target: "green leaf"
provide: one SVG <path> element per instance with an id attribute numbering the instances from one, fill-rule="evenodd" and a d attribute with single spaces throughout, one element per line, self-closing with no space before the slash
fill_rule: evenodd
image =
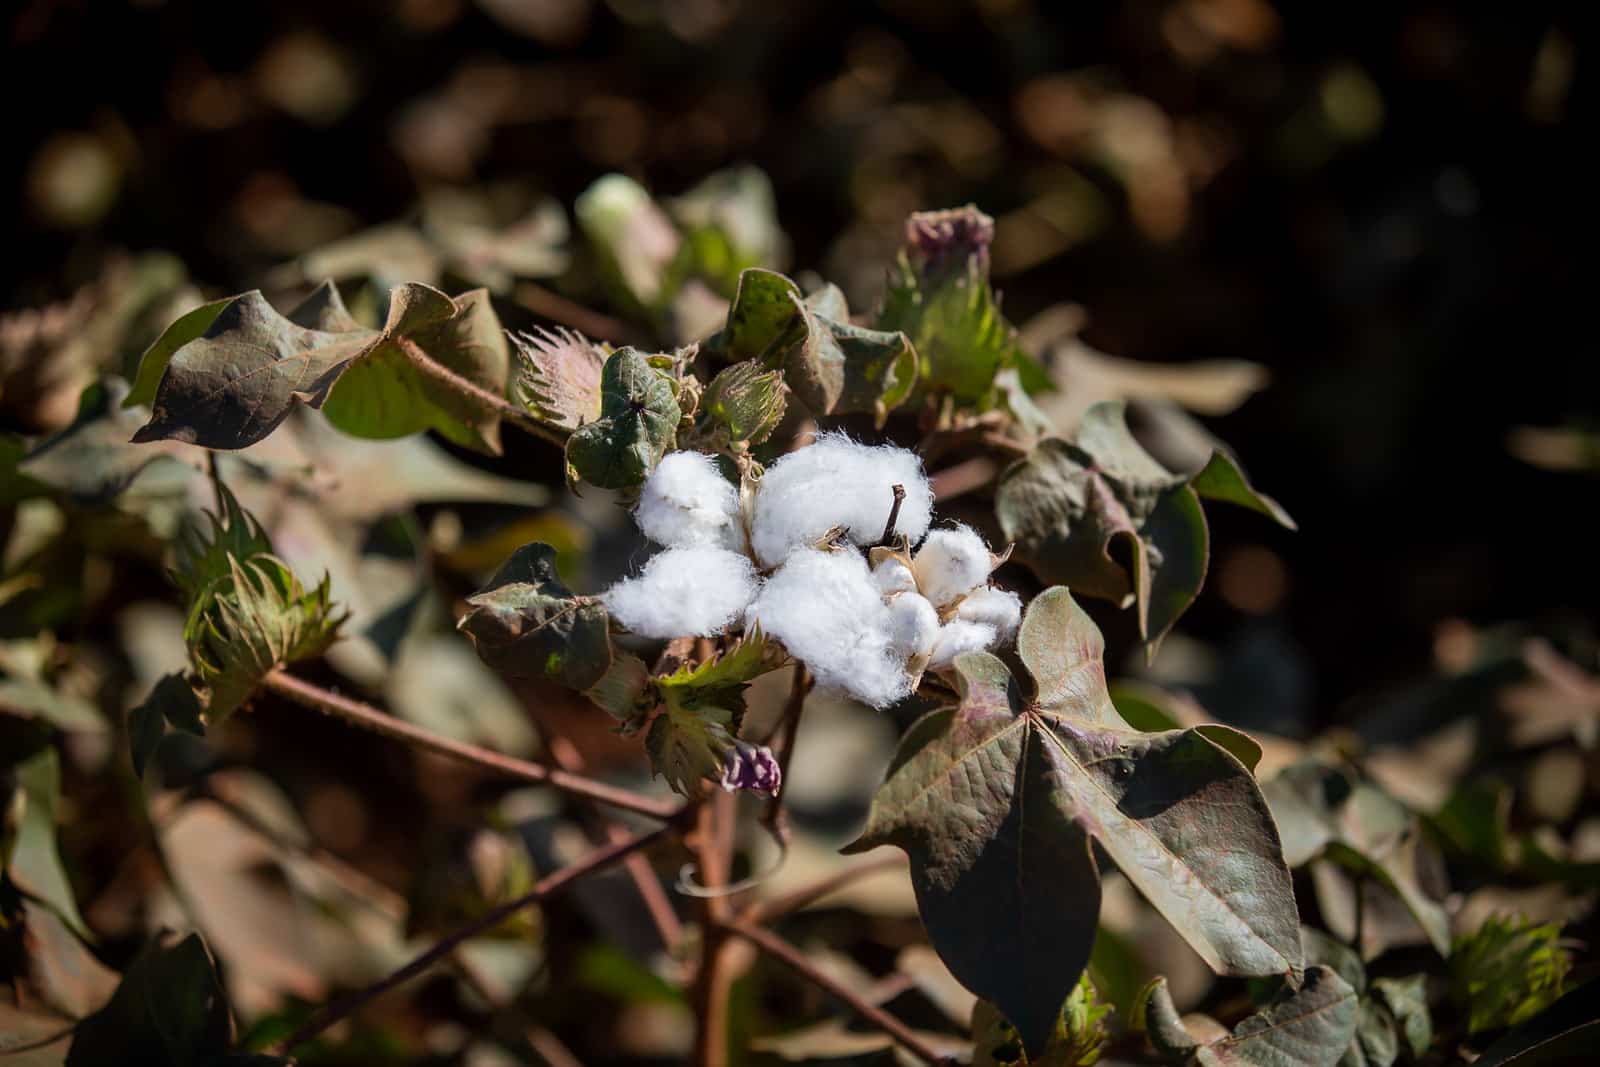
<path id="1" fill-rule="evenodd" d="M 141 424 L 142 412 L 124 411 L 127 385 L 117 378 L 107 378 L 86 388 L 81 395 L 77 414 L 70 425 L 36 444 L 17 464 L 17 473 L 39 484 L 54 488 L 81 502 L 101 505 L 124 493 L 148 468 L 161 463 L 183 462 L 195 467 L 200 459 L 199 451 L 174 440 L 153 446 L 129 443 Z"/>
<path id="2" fill-rule="evenodd" d="M 679 252 L 679 268 L 707 280 L 723 296 L 733 294 L 741 271 L 755 266 L 779 266 L 787 256 L 788 240 L 779 225 L 773 188 L 766 174 L 756 167 L 746 166 L 714 172 L 683 195 L 667 200 L 666 208 L 686 233 L 686 252 Z"/>
<path id="3" fill-rule="evenodd" d="M 185 345 L 203 335 L 222 311 L 234 298 L 224 298 L 200 306 L 182 315 L 166 328 L 142 355 L 130 392 L 122 401 L 122 407 L 149 406 L 154 400 L 159 382 L 174 354 Z"/>
<path id="4" fill-rule="evenodd" d="M 1017 363 L 1021 353 L 1016 330 L 1001 314 L 997 298 L 989 282 L 988 247 L 993 235 L 993 220 L 970 205 L 964 208 L 913 215 L 907 225 L 906 243 L 891 273 L 876 324 L 880 329 L 905 333 L 918 356 L 921 388 L 926 392 L 952 394 L 958 402 L 989 404 L 998 372 Z"/>
<path id="5" fill-rule="evenodd" d="M 457 624 L 474 639 L 479 656 L 493 669 L 509 677 L 550 681 L 578 690 L 586 690 L 600 682 L 613 662 L 606 609 L 595 599 L 575 596 L 562 582 L 556 568 L 556 550 L 547 544 L 533 543 L 519 547 L 482 589 L 467 599 L 471 609 Z"/>
<path id="6" fill-rule="evenodd" d="M 640 485 L 667 451 L 673 448 L 681 412 L 669 378 L 635 350 L 625 347 L 608 358 L 602 372 L 601 416 L 576 430 L 569 439 L 566 454 L 568 463 L 582 480 L 601 488 L 624 489 Z"/>
<path id="7" fill-rule="evenodd" d="M 1398 896 L 1441 956 L 1450 953 L 1449 920 L 1442 906 L 1424 890 L 1418 874 L 1419 850 L 1426 846 L 1417 817 L 1406 808 L 1370 782 L 1357 779 L 1352 773 L 1311 757 L 1286 768 L 1262 787 L 1283 835 L 1285 857 L 1296 868 L 1323 854 L 1362 875 L 1374 878 Z"/>
<path id="8" fill-rule="evenodd" d="M 1059 1009 L 1090 957 L 1099 900 L 1098 845 L 1216 971 L 1231 974 L 1283 974 L 1298 970 L 1301 953 L 1297 913 L 1275 826 L 1251 774 L 1233 755 L 1195 729 L 1140 733 L 1119 718 L 1105 688 L 1102 635 L 1065 589 L 1053 587 L 1034 600 L 1019 631 L 1018 651 L 1028 677 L 1021 681 L 995 656 L 974 652 L 956 659 L 959 707 L 932 712 L 910 728 L 872 807 L 866 830 L 848 851 L 893 843 L 909 853 L 919 908 L 935 948 L 962 984 L 1002 1008 L 1035 1055 L 1048 1039 Z"/>
<path id="9" fill-rule="evenodd" d="M 152 947 L 134 961 L 106 1006 L 80 1023 L 66 1060 L 67 1067 L 95 1067 L 115 1063 L 161 1064 L 165 1067 L 204 1067 L 227 1053 L 232 1031 L 229 1009 L 208 951 L 197 934 L 191 934 L 173 947 Z"/>
<path id="10" fill-rule="evenodd" d="M 1469 1033 L 1479 1033 L 1523 1024 L 1560 998 L 1571 961 L 1560 941 L 1560 924 L 1520 922 L 1493 915 L 1473 934 L 1456 939 L 1451 954 L 1451 995 L 1456 1004 L 1467 1016 Z"/>
<path id="11" fill-rule="evenodd" d="M 79 912 L 57 845 L 56 829 L 61 793 L 61 778 L 59 756 L 54 748 L 46 746 L 13 767 L 21 808 L 9 854 L 5 860 L 5 873 L 19 890 L 47 906 L 82 939 L 93 940 Z"/>
<path id="12" fill-rule="evenodd" d="M 1550 1067 L 1583 1062 L 1592 1055 L 1600 1035 L 1600 998 L 1594 983 L 1589 982 L 1567 993 L 1547 1009 L 1490 1045 L 1474 1063 L 1474 1067 Z"/>
<path id="13" fill-rule="evenodd" d="M 1229 502 L 1248 508 L 1266 516 L 1287 529 L 1297 529 L 1297 524 L 1276 501 L 1254 489 L 1233 458 L 1225 452 L 1216 450 L 1204 468 L 1193 476 L 1190 483 L 1196 492 L 1203 498 Z"/>
<path id="14" fill-rule="evenodd" d="M 903 333 L 852 326 L 842 291 L 828 284 L 805 299 L 794 281 L 774 272 L 752 268 L 741 275 L 725 328 L 707 342 L 707 349 L 735 362 L 753 360 L 766 369 L 781 369 L 790 389 L 815 415 L 871 413 L 881 427 L 889 412 L 909 397 L 916 380 L 916 357 Z"/>
<path id="15" fill-rule="evenodd" d="M 756 361 L 744 361 L 727 366 L 712 379 L 701 399 L 700 409 L 729 444 L 757 445 L 766 440 L 776 429 L 784 414 L 786 403 L 783 375 L 780 371 L 767 371 Z"/>
<path id="16" fill-rule="evenodd" d="M 173 439 L 217 449 L 241 449 L 268 436 L 298 403 L 324 409 L 336 427 L 361 437 L 390 438 L 435 428 L 456 443 L 498 453 L 500 412 L 491 399 L 506 394 L 510 351 L 485 291 L 476 290 L 455 298 L 414 282 L 391 292 L 388 318 L 382 330 L 364 329 L 349 315 L 331 283 L 325 283 L 285 318 L 255 290 L 227 300 L 201 334 L 171 352 L 154 394 L 152 418 L 133 438 L 139 442 Z"/>
<path id="17" fill-rule="evenodd" d="M 517 398 L 527 410 L 543 423 L 569 432 L 600 418 L 602 405 L 602 370 L 607 357 L 604 349 L 573 331 L 541 329 L 531 333 L 512 334 L 517 370 L 514 385 Z"/>
<path id="18" fill-rule="evenodd" d="M 230 560 L 246 560 L 258 555 L 270 555 L 274 551 L 270 539 L 256 518 L 243 509 L 230 489 L 218 482 L 220 513 L 205 512 L 203 528 L 190 528 L 178 538 L 175 548 L 176 562 L 170 576 L 191 604 L 208 587 L 230 575 L 232 568 Z"/>
<path id="19" fill-rule="evenodd" d="M 974 1045 L 972 1067 L 1011 1067 L 1033 1063 L 1043 1067 L 1085 1067 L 1099 1062 L 1101 1049 L 1109 1039 L 1105 1020 L 1112 1010 L 1110 1005 L 1097 1002 L 1096 989 L 1085 974 L 1077 983 L 1062 1006 L 1050 1041 L 1041 1055 L 1031 1059 L 1024 1050 L 1016 1031 L 992 1004 L 980 999 L 974 1004 L 971 1023 Z"/>
<path id="20" fill-rule="evenodd" d="M 1425 975 L 1420 973 L 1401 978 L 1379 978 L 1372 981 L 1370 987 L 1375 999 L 1385 1006 L 1394 1018 L 1413 1058 L 1420 1059 L 1433 1044 L 1433 1030 L 1426 992 L 1427 980 Z"/>
<path id="21" fill-rule="evenodd" d="M 600 269 L 615 301 L 625 309 L 647 317 L 664 308 L 674 295 L 667 279 L 668 268 L 678 255 L 683 240 L 674 225 L 645 189 L 628 176 L 613 173 L 598 178 L 576 199 L 575 214 L 579 225 L 599 261 Z"/>
<path id="22" fill-rule="evenodd" d="M 687 665 L 671 675 L 654 679 L 662 702 L 662 711 L 652 722 L 645 743 L 655 773 L 666 778 L 673 789 L 688 796 L 701 780 L 721 781 L 746 711 L 745 693 L 751 680 L 779 665 L 781 652 L 757 630 L 727 652 L 692 668 Z"/>
<path id="23" fill-rule="evenodd" d="M 198 736 L 204 735 L 200 704 L 188 682 L 180 674 L 168 674 L 158 681 L 147 699 L 129 712 L 129 739 L 133 766 L 136 776 L 142 778 L 145 768 L 159 746 L 167 725 Z"/>
<path id="24" fill-rule="evenodd" d="M 1278 999 L 1240 1022 L 1229 1036 L 1204 1044 L 1194 1039 L 1184 1027 L 1171 1000 L 1164 977 L 1153 983 L 1145 1008 L 1152 1045 L 1172 1064 L 1198 1064 L 1204 1067 L 1335 1067 L 1355 1034 L 1358 1014 L 1358 995 L 1333 969 L 1319 965 L 1308 968 L 1300 988 L 1286 987 Z"/>
<path id="25" fill-rule="evenodd" d="M 646 715 L 657 705 L 657 694 L 654 681 L 647 665 L 637 656 L 631 653 L 614 651 L 611 664 L 602 677 L 586 690 L 586 695 L 596 704 L 618 721 L 620 732 L 631 735 L 640 728 Z"/>

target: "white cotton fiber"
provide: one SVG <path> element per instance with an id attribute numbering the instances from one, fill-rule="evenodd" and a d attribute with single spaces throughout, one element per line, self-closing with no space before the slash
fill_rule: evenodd
<path id="1" fill-rule="evenodd" d="M 824 434 L 811 445 L 784 456 L 767 469 L 756 492 L 751 545 L 764 567 L 781 563 L 791 549 L 814 544 L 836 526 L 845 527 L 852 542 L 865 546 L 877 542 L 882 536 L 893 502 L 892 486 L 903 485 L 905 493 L 895 530 L 916 542 L 930 526 L 932 510 L 932 490 L 916 453 L 888 446 L 865 446 L 839 434 Z"/>
<path id="2" fill-rule="evenodd" d="M 941 628 L 935 641 L 928 666 L 936 671 L 948 668 L 956 657 L 966 652 L 986 649 L 997 643 L 998 637 L 995 629 L 987 625 L 957 618 L 947 623 Z"/>
<path id="3" fill-rule="evenodd" d="M 675 451 L 664 456 L 644 483 L 635 513 L 637 523 L 646 537 L 658 544 L 670 547 L 712 546 L 737 551 L 742 550 L 744 539 L 737 487 L 720 473 L 712 456 L 694 451 Z"/>
<path id="4" fill-rule="evenodd" d="M 763 632 L 781 642 L 787 651 L 810 669 L 820 687 L 841 690 L 869 705 L 882 708 L 909 694 L 912 681 L 904 669 L 904 659 L 891 647 L 892 615 L 873 581 L 864 557 L 856 550 L 826 551 L 803 548 L 794 550 L 764 584 L 747 617 L 747 624 L 758 622 Z"/>
<path id="5" fill-rule="evenodd" d="M 619 582 L 601 597 L 613 617 L 632 632 L 651 638 L 668 639 L 683 636 L 711 636 L 719 633 L 741 617 L 761 586 L 752 562 L 741 554 L 714 547 L 670 548 L 651 558 L 638 576 Z"/>
<path id="6" fill-rule="evenodd" d="M 891 621 L 891 645 L 902 659 L 927 658 L 931 653 L 940 630 L 938 613 L 927 599 L 914 592 L 895 595 L 889 602 Z"/>
<path id="7" fill-rule="evenodd" d="M 921 591 L 936 607 L 943 608 L 985 583 L 991 568 L 991 557 L 988 547 L 980 536 L 968 526 L 958 524 L 953 527 L 931 531 L 913 558 L 913 570 Z"/>
<path id="8" fill-rule="evenodd" d="M 998 644 L 1007 644 L 1014 638 L 1020 624 L 1022 609 L 1021 600 L 1017 593 L 990 587 L 985 587 L 974 591 L 966 596 L 957 607 L 956 618 L 989 626 L 996 631 Z"/>
<path id="9" fill-rule="evenodd" d="M 917 593 L 916 580 L 910 568 L 899 559 L 891 556 L 883 558 L 872 570 L 873 579 L 882 595 L 888 597 L 907 592 Z"/>

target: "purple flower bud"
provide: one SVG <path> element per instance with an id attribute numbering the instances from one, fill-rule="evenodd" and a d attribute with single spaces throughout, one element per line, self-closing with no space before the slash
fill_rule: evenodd
<path id="1" fill-rule="evenodd" d="M 781 782 L 782 772 L 779 764 L 770 749 L 741 740 L 735 740 L 733 748 L 729 751 L 721 780 L 721 787 L 728 792 L 747 790 L 769 796 L 776 796 Z"/>
<path id="2" fill-rule="evenodd" d="M 980 273 L 987 275 L 989 263 L 989 248 L 994 236 L 994 220 L 972 205 L 961 208 L 912 214 L 906 225 L 906 242 L 924 277 L 940 274 L 949 269 L 962 269 L 970 259 L 975 261 Z"/>

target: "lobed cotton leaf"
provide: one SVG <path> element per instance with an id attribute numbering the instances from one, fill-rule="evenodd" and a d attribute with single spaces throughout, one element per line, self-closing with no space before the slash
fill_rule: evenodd
<path id="1" fill-rule="evenodd" d="M 993 626 L 957 618 L 945 624 L 939 631 L 933 646 L 928 666 L 936 671 L 950 667 L 957 656 L 967 652 L 982 651 L 999 643 L 999 635 Z"/>
<path id="2" fill-rule="evenodd" d="M 887 707 L 911 691 L 911 679 L 904 668 L 904 658 L 892 645 L 893 617 L 876 586 L 864 558 L 854 550 L 828 551 L 800 547 L 791 553 L 763 586 L 747 618 L 747 625 L 759 624 L 763 632 L 780 641 L 789 653 L 806 665 L 822 688 L 838 689 L 873 707 Z"/>
<path id="3" fill-rule="evenodd" d="M 913 559 L 913 569 L 921 592 L 937 607 L 944 608 L 985 583 L 994 563 L 987 545 L 979 534 L 966 525 L 958 524 L 953 527 L 931 531 Z"/>
<path id="4" fill-rule="evenodd" d="M 677 451 L 666 454 L 644 482 L 635 517 L 642 532 L 653 542 L 668 547 L 708 546 L 741 551 L 745 540 L 737 489 L 718 469 L 715 460 L 707 454 L 691 451 Z"/>
<path id="5" fill-rule="evenodd" d="M 741 554 L 713 547 L 672 547 L 651 558 L 638 576 L 619 582 L 601 597 L 612 617 L 633 632 L 649 638 L 669 639 L 681 636 L 713 636 L 738 620 L 757 593 L 760 581 L 750 560 Z"/>
<path id="6" fill-rule="evenodd" d="M 1013 592 L 990 587 L 985 587 L 972 592 L 963 599 L 957 608 L 955 618 L 992 627 L 996 631 L 998 644 L 1008 644 L 1015 636 L 1021 621 L 1022 607 L 1020 596 Z"/>
<path id="7" fill-rule="evenodd" d="M 813 544 L 836 527 L 842 527 L 854 544 L 867 546 L 881 539 L 893 504 L 893 487 L 900 484 L 905 491 L 895 530 L 915 542 L 926 532 L 932 516 L 932 491 L 919 459 L 913 452 L 889 446 L 866 446 L 837 433 L 820 436 L 812 445 L 784 456 L 766 470 L 756 494 L 751 543 L 760 562 L 769 568 L 782 562 L 792 549 Z"/>

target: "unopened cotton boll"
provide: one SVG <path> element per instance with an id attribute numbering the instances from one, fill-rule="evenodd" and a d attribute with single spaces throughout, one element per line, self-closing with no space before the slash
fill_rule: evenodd
<path id="1" fill-rule="evenodd" d="M 957 618 L 947 623 L 940 629 L 932 650 L 929 662 L 930 669 L 941 670 L 950 667 L 956 657 L 967 652 L 984 650 L 996 644 L 998 637 L 996 630 L 991 626 Z"/>
<path id="2" fill-rule="evenodd" d="M 916 580 L 910 568 L 901 559 L 892 556 L 882 559 L 872 570 L 873 580 L 884 597 L 890 597 L 905 593 L 917 593 Z"/>
<path id="3" fill-rule="evenodd" d="M 931 654 L 940 629 L 938 613 L 927 599 L 914 592 L 894 596 L 889 602 L 891 621 L 891 645 L 903 659 L 926 658 Z"/>
<path id="4" fill-rule="evenodd" d="M 966 596 L 957 607 L 956 618 L 990 626 L 996 631 L 998 644 L 1007 644 L 1014 638 L 1020 625 L 1022 610 L 1021 599 L 1017 593 L 990 587 L 986 587 L 974 591 Z"/>
<path id="5" fill-rule="evenodd" d="M 755 498 L 751 545 L 764 567 L 779 565 L 792 549 L 814 544 L 835 527 L 844 527 L 854 544 L 866 546 L 881 539 L 894 501 L 893 487 L 900 484 L 905 492 L 895 529 L 915 542 L 926 532 L 932 517 L 932 489 L 915 452 L 888 446 L 866 446 L 839 434 L 824 434 L 811 445 L 783 456 L 764 472 Z"/>
<path id="6" fill-rule="evenodd" d="M 683 636 L 714 636 L 741 617 L 759 590 L 760 582 L 752 563 L 745 555 L 714 547 L 669 548 L 651 558 L 638 576 L 619 582 L 601 597 L 612 616 L 631 632 L 650 638 L 667 639 Z"/>
<path id="7" fill-rule="evenodd" d="M 912 568 L 921 591 L 936 607 L 943 608 L 985 583 L 992 567 L 992 557 L 983 538 L 968 526 L 959 524 L 953 527 L 931 531 L 914 557 Z"/>
<path id="8" fill-rule="evenodd" d="M 712 457 L 696 451 L 675 451 L 664 456 L 643 484 L 634 516 L 641 530 L 652 542 L 670 547 L 713 546 L 738 551 L 743 549 L 744 537 L 737 487 L 722 475 Z"/>
<path id="9" fill-rule="evenodd" d="M 763 632 L 779 641 L 790 654 L 806 665 L 822 688 L 841 690 L 871 706 L 883 708 L 909 694 L 912 680 L 904 669 L 904 659 L 891 647 L 892 617 L 861 554 L 853 550 L 831 551 L 802 548 L 794 550 L 765 582 L 747 617 L 747 625 L 759 624 Z"/>

